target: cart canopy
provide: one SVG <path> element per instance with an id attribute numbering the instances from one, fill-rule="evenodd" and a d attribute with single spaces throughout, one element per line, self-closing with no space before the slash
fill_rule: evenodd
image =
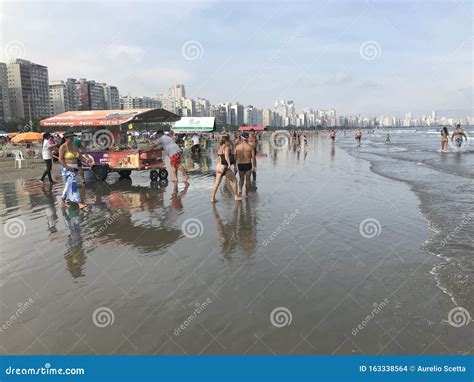
<path id="1" fill-rule="evenodd" d="M 186 133 L 199 132 L 206 133 L 211 132 L 215 130 L 215 117 L 183 117 L 178 121 L 177 121 L 172 129 L 176 133 Z"/>
<path id="2" fill-rule="evenodd" d="M 241 126 L 239 129 L 239 131 L 248 131 L 252 130 L 257 131 L 264 131 L 265 129 L 265 127 L 260 125 L 256 126 Z"/>
<path id="3" fill-rule="evenodd" d="M 140 109 L 118 110 L 104 110 L 82 111 L 71 111 L 48 118 L 41 121 L 41 127 L 56 127 L 60 126 L 75 127 L 91 127 L 96 126 L 101 127 L 121 125 L 127 123 L 154 122 L 175 122 L 181 118 L 177 115 L 161 108 L 154 109 Z"/>

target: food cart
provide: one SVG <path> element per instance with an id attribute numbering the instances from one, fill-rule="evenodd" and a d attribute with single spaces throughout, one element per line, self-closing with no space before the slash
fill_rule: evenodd
<path id="1" fill-rule="evenodd" d="M 159 149 L 154 150 L 140 149 L 138 144 L 133 148 L 128 142 L 127 131 L 132 128 L 134 124 L 155 122 L 160 123 L 170 123 L 179 120 L 179 116 L 164 109 L 158 108 L 156 109 L 106 110 L 82 111 L 70 111 L 41 121 L 41 127 L 46 128 L 80 128 L 81 141 L 85 146 L 88 163 L 83 163 L 83 167 L 91 170 L 97 179 L 105 180 L 109 172 L 118 172 L 121 177 L 129 177 L 132 171 L 150 170 L 150 180 L 165 179 L 169 176 L 162 158 L 163 151 Z"/>
<path id="2" fill-rule="evenodd" d="M 215 117 L 182 117 L 179 121 L 175 122 L 175 123 L 172 129 L 175 134 L 189 134 L 193 133 L 204 134 L 212 133 L 216 129 L 215 121 Z M 192 140 L 186 139 L 184 143 L 184 148 L 187 149 L 193 146 Z M 201 147 L 202 151 L 207 149 L 208 141 L 205 139 L 201 139 Z"/>

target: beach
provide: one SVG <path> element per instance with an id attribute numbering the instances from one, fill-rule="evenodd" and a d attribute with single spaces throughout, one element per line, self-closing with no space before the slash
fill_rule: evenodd
<path id="1" fill-rule="evenodd" d="M 445 162 L 437 151 L 438 139 L 427 147 L 409 134 L 393 135 L 390 147 L 380 137 L 364 137 L 362 148 L 356 148 L 351 132 L 345 137 L 339 133 L 335 146 L 325 137 L 310 136 L 306 147 L 276 146 L 268 139 L 261 141 L 257 180 L 248 199 L 236 204 L 228 190 L 218 191 L 216 206 L 209 203 L 214 176 L 215 148 L 197 160 L 186 154 L 184 164 L 190 173 L 190 185 L 150 183 L 148 172 L 135 172 L 128 181 L 111 174 L 106 182 L 81 185 L 81 193 L 88 208 L 86 213 L 58 207 L 57 200 L 62 190 L 62 181 L 51 188 L 38 182 L 41 164 L 23 171 L 11 170 L 13 163 L 1 162 L 0 202 L 2 214 L 0 292 L 2 296 L 0 351 L 4 354 L 440 354 L 468 354 L 472 352 L 472 328 L 468 325 L 452 326 L 450 311 L 460 307 L 472 313 L 472 274 L 473 264 L 472 221 L 468 220 L 472 209 L 472 149 L 459 157 L 449 153 Z M 439 171 L 443 171 L 445 181 L 439 183 Z M 19 229 L 6 231 L 14 222 Z M 459 226 L 450 240 L 444 239 Z"/>

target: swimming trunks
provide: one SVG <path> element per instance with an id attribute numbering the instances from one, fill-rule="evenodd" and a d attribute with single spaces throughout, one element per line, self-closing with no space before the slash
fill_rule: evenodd
<path id="1" fill-rule="evenodd" d="M 181 163 L 181 152 L 177 152 L 175 153 L 168 158 L 170 158 L 170 162 L 171 166 L 176 167 L 178 167 Z"/>
<path id="2" fill-rule="evenodd" d="M 462 147 L 463 139 L 462 137 L 457 137 L 455 140 L 457 147 L 460 147 L 458 148 Z"/>
<path id="3" fill-rule="evenodd" d="M 252 164 L 250 163 L 246 163 L 244 164 L 238 164 L 238 167 L 239 171 L 244 172 L 250 171 L 252 168 Z"/>

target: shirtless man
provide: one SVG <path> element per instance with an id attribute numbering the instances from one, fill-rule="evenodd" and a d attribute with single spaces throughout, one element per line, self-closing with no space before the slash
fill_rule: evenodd
<path id="1" fill-rule="evenodd" d="M 247 198 L 249 194 L 250 184 L 250 176 L 253 169 L 253 163 L 255 162 L 255 158 L 253 146 L 248 143 L 249 137 L 248 133 L 242 133 L 242 143 L 236 146 L 235 152 L 235 156 L 239 173 L 239 197 L 242 197 L 244 181 L 246 186 L 246 193 L 245 197 Z"/>
<path id="2" fill-rule="evenodd" d="M 253 148 L 254 152 L 254 156 L 252 174 L 252 178 L 255 183 L 256 180 L 256 174 L 257 168 L 256 161 L 256 157 L 259 143 L 258 138 L 253 129 L 251 129 L 249 135 L 248 142 Z"/>
<path id="3" fill-rule="evenodd" d="M 457 124 L 455 129 L 454 129 L 451 137 L 451 141 L 455 140 L 454 141 L 455 144 L 459 151 L 461 149 L 463 144 L 463 140 L 466 139 L 467 141 L 467 136 L 464 130 L 461 126 L 460 124 Z"/>

